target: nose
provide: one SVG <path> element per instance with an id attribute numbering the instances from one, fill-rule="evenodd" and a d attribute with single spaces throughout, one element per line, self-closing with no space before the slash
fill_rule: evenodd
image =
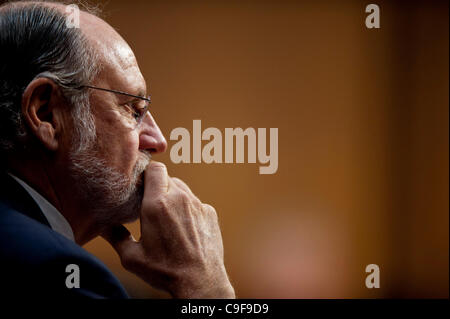
<path id="1" fill-rule="evenodd" d="M 139 145 L 139 149 L 144 149 L 148 151 L 153 154 L 156 153 L 160 153 L 164 152 L 167 148 L 167 142 L 163 134 L 150 113 L 151 112 L 147 112 L 140 125 Z"/>

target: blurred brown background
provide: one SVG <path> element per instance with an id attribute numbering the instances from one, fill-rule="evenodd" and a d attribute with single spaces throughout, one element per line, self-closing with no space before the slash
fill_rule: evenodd
<path id="1" fill-rule="evenodd" d="M 134 50 L 152 96 L 152 113 L 168 140 L 172 129 L 183 126 L 192 132 L 192 119 L 202 119 L 202 128 L 217 127 L 223 132 L 226 127 L 279 128 L 279 168 L 275 175 L 258 175 L 258 164 L 172 164 L 168 152 L 155 158 L 167 164 L 170 174 L 184 179 L 202 201 L 215 205 L 220 218 L 225 249 L 225 262 L 238 296 L 242 298 L 320 298 L 449 297 L 449 225 L 448 88 L 449 82 L 448 1 L 376 1 L 381 10 L 381 29 L 365 28 L 365 1 L 108 1 L 104 6 L 105 20 L 117 29 Z M 96 239 L 85 247 L 104 261 L 119 278 L 133 297 L 168 297 L 165 293 L 153 289 L 135 276 L 124 271 L 115 252 L 103 239 Z M 381 289 L 365 288 L 365 266 L 372 263 L 378 264 L 381 272 Z M 129 227 L 139 237 L 139 226 L 136 222 Z"/>

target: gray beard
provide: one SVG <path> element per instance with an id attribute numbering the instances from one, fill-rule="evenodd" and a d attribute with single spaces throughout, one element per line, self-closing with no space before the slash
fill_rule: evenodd
<path id="1" fill-rule="evenodd" d="M 143 173 L 150 161 L 151 157 L 149 153 L 140 152 L 138 160 L 133 169 L 131 176 L 127 176 L 116 169 L 108 166 L 108 163 L 97 154 L 95 145 L 80 150 L 75 150 L 71 152 L 69 170 L 71 175 L 71 179 L 74 180 L 74 189 L 78 197 L 83 201 L 83 205 L 94 219 L 94 224 L 101 229 L 115 225 L 127 223 L 137 220 L 139 218 L 144 188 Z"/>

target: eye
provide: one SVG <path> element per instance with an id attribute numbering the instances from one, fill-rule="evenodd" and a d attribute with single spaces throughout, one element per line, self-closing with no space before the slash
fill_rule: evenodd
<path id="1" fill-rule="evenodd" d="M 141 113 L 139 108 L 135 108 L 134 112 L 133 110 L 133 115 L 136 120 L 140 118 L 142 114 Z"/>
<path id="2" fill-rule="evenodd" d="M 135 111 L 135 107 L 129 104 L 123 104 L 123 106 L 128 115 L 133 116 L 135 120 L 139 119 L 139 113 Z"/>
<path id="3" fill-rule="evenodd" d="M 125 107 L 126 111 L 131 118 L 131 115 L 138 124 L 146 114 L 146 113 L 148 109 L 148 102 L 146 101 L 133 101 L 135 102 L 131 102 L 123 104 L 124 108 Z"/>
<path id="4" fill-rule="evenodd" d="M 127 112 L 127 113 L 132 114 L 137 113 L 134 111 L 134 107 L 132 105 L 128 104 L 123 104 L 124 107 Z"/>
<path id="5" fill-rule="evenodd" d="M 144 102 L 143 102 L 135 105 L 134 109 L 135 111 L 138 115 L 138 117 L 143 117 L 145 114 L 147 110 L 147 104 Z"/>

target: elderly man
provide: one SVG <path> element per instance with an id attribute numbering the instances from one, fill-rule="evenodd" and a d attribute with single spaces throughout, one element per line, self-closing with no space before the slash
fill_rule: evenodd
<path id="1" fill-rule="evenodd" d="M 119 254 L 123 266 L 153 286 L 166 291 L 176 298 L 234 298 L 234 292 L 224 267 L 222 241 L 216 213 L 213 207 L 201 202 L 182 180 L 168 176 L 165 165 L 151 160 L 151 155 L 166 151 L 167 143 L 148 109 L 150 100 L 146 95 L 146 84 L 130 47 L 112 27 L 93 14 L 82 11 L 80 15 L 80 28 L 68 28 L 65 5 L 48 2 L 10 2 L 0 7 L 0 145 L 2 165 L 0 199 L 0 251 L 2 271 L 2 291 L 11 295 L 48 297 L 77 296 L 100 298 L 122 298 L 128 296 L 120 283 L 100 261 L 79 246 L 98 236 L 106 238 Z M 139 219 L 141 223 L 141 239 L 135 240 L 122 224 Z M 72 270 L 77 272 L 78 279 L 70 278 Z"/>

